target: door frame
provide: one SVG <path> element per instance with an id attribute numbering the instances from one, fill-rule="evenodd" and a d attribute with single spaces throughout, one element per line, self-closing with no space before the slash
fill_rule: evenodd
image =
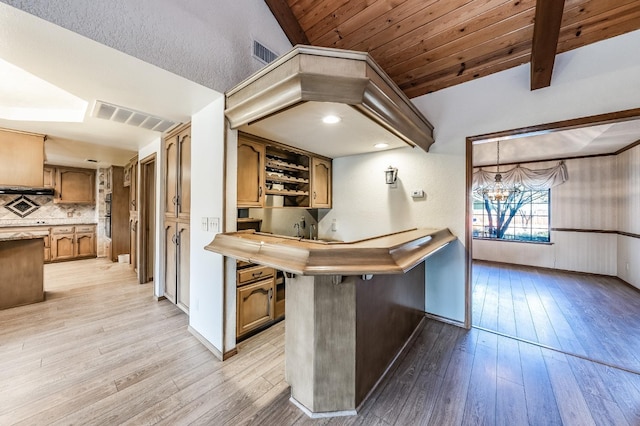
<path id="1" fill-rule="evenodd" d="M 466 137 L 466 205 L 465 209 L 466 223 L 467 283 L 465 290 L 466 294 L 465 325 L 468 329 L 473 325 L 472 310 L 473 305 L 472 298 L 473 233 L 473 196 L 472 192 L 473 168 L 473 146 L 475 142 L 488 139 L 515 136 L 520 136 L 542 132 L 551 132 L 632 120 L 640 118 L 640 108 L 632 109 L 577 118 L 495 132 L 481 135 Z M 626 147 L 622 150 L 615 154 L 630 148 Z"/>
<path id="2" fill-rule="evenodd" d="M 158 226 L 158 220 L 156 212 L 157 194 L 157 153 L 153 153 L 139 161 L 140 173 L 140 178 L 137 190 L 138 189 L 140 201 L 139 206 L 139 230 L 143 230 L 138 235 L 139 244 L 138 259 L 139 283 L 146 283 L 150 281 L 148 272 L 149 268 L 149 258 L 153 259 L 151 263 L 154 271 L 156 270 L 157 257 L 154 253 L 158 243 L 158 238 L 153 238 L 153 244 L 150 243 L 149 233 L 153 232 L 154 234 Z M 150 184 L 152 182 L 154 192 L 153 196 L 147 192 Z M 154 225 L 153 229 L 149 228 L 150 223 L 150 218 L 153 218 Z M 150 176 L 149 169 L 149 165 L 153 165 L 153 175 Z M 158 277 L 151 276 L 151 280 L 157 281 Z M 150 232 L 144 232 L 147 228 Z"/>

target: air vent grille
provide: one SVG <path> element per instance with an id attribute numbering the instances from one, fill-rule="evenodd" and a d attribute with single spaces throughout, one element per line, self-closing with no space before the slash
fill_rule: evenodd
<path id="1" fill-rule="evenodd" d="M 160 132 L 164 132 L 178 124 L 174 121 L 155 116 L 128 108 L 103 102 L 98 100 L 95 104 L 92 114 L 93 117 L 130 125 Z"/>
<path id="2" fill-rule="evenodd" d="M 257 59 L 266 64 L 268 64 L 275 60 L 278 56 L 276 53 L 266 47 L 258 41 L 254 40 L 253 43 L 253 56 Z"/>

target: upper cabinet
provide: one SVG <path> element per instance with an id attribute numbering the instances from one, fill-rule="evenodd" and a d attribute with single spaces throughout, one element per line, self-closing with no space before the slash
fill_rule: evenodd
<path id="1" fill-rule="evenodd" d="M 332 208 L 332 165 L 330 161 L 312 156 L 311 163 L 311 208 Z"/>
<path id="2" fill-rule="evenodd" d="M 96 171 L 91 169 L 86 169 L 62 167 L 56 167 L 54 203 L 95 204 L 95 181 Z"/>
<path id="3" fill-rule="evenodd" d="M 237 199 L 239 208 L 260 207 L 291 207 L 314 208 L 331 208 L 331 196 L 332 188 L 331 175 L 332 171 L 330 159 L 274 142 L 241 133 L 238 138 L 238 188 Z"/>
<path id="4" fill-rule="evenodd" d="M 191 167 L 191 147 L 190 126 L 181 129 L 178 133 L 169 135 L 165 141 L 165 177 L 166 181 L 165 190 L 165 216 L 169 218 L 173 217 L 183 219 L 188 221 L 190 217 L 191 177 L 190 173 Z"/>
<path id="5" fill-rule="evenodd" d="M 55 186 L 55 168 L 50 166 L 45 165 L 43 170 L 44 172 L 44 187 L 49 188 L 54 188 Z"/>
<path id="6" fill-rule="evenodd" d="M 0 185 L 5 186 L 19 186 L 38 187 L 43 186 L 44 140 L 44 135 L 33 134 L 23 132 L 0 129 Z"/>
<path id="7" fill-rule="evenodd" d="M 242 208 L 251 207 L 260 207 L 264 206 L 265 184 L 264 170 L 265 164 L 265 147 L 263 143 L 251 141 L 242 135 L 239 135 L 238 142 L 238 174 L 237 197 L 238 207 Z"/>

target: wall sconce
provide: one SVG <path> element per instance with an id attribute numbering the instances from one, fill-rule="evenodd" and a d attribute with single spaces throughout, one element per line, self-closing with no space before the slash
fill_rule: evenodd
<path id="1" fill-rule="evenodd" d="M 385 180 L 386 184 L 391 184 L 389 185 L 396 183 L 398 169 L 391 166 L 390 165 L 386 171 L 385 169 Z"/>

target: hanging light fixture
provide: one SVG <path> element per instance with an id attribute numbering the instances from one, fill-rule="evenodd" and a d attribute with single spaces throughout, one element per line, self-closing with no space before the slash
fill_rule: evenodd
<path id="1" fill-rule="evenodd" d="M 499 141 L 497 141 L 497 172 L 495 176 L 495 181 L 492 186 L 488 187 L 483 190 L 483 195 L 487 197 L 490 201 L 505 201 L 512 193 L 518 190 L 516 188 L 508 189 L 502 181 L 502 176 L 500 172 L 500 150 Z"/>

